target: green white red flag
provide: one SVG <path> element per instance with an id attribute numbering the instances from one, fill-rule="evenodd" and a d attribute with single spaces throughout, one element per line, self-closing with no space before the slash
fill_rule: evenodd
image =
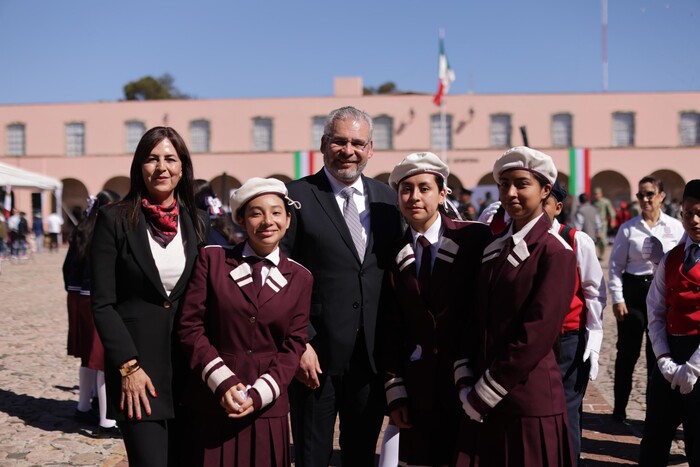
<path id="1" fill-rule="evenodd" d="M 570 166 L 569 193 L 572 198 L 576 198 L 581 193 L 591 194 L 590 189 L 591 185 L 590 168 L 590 152 L 589 148 L 571 147 L 569 152 Z"/>
<path id="2" fill-rule="evenodd" d="M 455 81 L 456 76 L 450 65 L 445 53 L 444 42 L 444 38 L 441 33 L 439 44 L 439 79 L 438 88 L 434 98 L 434 103 L 439 106 L 442 102 L 443 96 L 447 94 L 451 85 Z"/>
<path id="3" fill-rule="evenodd" d="M 314 173 L 314 151 L 299 151 L 295 153 L 295 179 L 297 179 L 310 175 Z"/>

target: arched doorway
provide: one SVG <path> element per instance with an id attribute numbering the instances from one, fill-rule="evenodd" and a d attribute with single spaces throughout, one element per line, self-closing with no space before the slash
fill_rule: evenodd
<path id="1" fill-rule="evenodd" d="M 381 173 L 372 178 L 374 178 L 376 180 L 388 184 L 390 173 L 386 173 Z"/>
<path id="2" fill-rule="evenodd" d="M 684 189 L 686 183 L 678 173 L 674 171 L 666 169 L 662 169 L 656 171 L 651 174 L 652 177 L 656 178 L 662 182 L 664 186 L 664 190 L 666 193 L 665 203 L 671 203 L 674 199 L 679 202 L 681 201 Z"/>
<path id="3" fill-rule="evenodd" d="M 210 183 L 218 198 L 221 200 L 224 207 L 228 208 L 230 200 L 230 190 L 239 188 L 242 184 L 239 180 L 234 177 L 228 175 L 224 172 L 223 174 L 212 179 Z"/>
<path id="4" fill-rule="evenodd" d="M 110 190 L 120 195 L 121 198 L 124 198 L 129 191 L 130 187 L 130 181 L 129 177 L 122 176 L 118 176 L 110 179 L 106 182 L 103 188 L 107 190 Z"/>
<path id="5" fill-rule="evenodd" d="M 609 170 L 600 172 L 591 178 L 591 189 L 593 190 L 599 187 L 601 188 L 605 197 L 611 200 L 616 207 L 619 207 L 621 201 L 630 202 L 632 198 L 632 193 L 630 183 L 623 175 L 618 172 Z"/>
<path id="6" fill-rule="evenodd" d="M 477 185 L 478 186 L 491 185 L 495 185 L 496 184 L 493 177 L 493 173 L 489 172 L 481 177 L 478 182 Z"/>
<path id="7" fill-rule="evenodd" d="M 87 199 L 89 195 L 87 188 L 82 182 L 76 179 L 69 178 L 62 180 L 63 184 L 62 201 L 64 223 L 62 227 L 62 234 L 64 242 L 67 240 L 70 233 L 80 220 L 83 212 L 87 206 Z M 53 205 L 52 210 L 56 208 L 55 198 L 52 196 Z"/>

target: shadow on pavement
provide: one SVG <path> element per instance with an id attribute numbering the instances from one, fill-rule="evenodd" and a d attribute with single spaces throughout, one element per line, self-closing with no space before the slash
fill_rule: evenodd
<path id="1" fill-rule="evenodd" d="M 639 454 L 639 443 L 628 443 L 617 440 L 595 440 L 587 439 L 582 444 L 582 455 L 589 454 L 593 456 L 603 455 L 618 459 L 637 463 Z M 586 459 L 585 466 L 606 465 L 610 465 L 609 460 L 607 464 L 591 459 Z"/>
<path id="2" fill-rule="evenodd" d="M 67 433 L 85 433 L 85 427 L 72 419 L 76 405 L 76 401 L 57 400 L 35 397 L 0 389 L 0 410 L 10 416 L 19 418 L 28 425 L 46 431 L 59 431 Z"/>

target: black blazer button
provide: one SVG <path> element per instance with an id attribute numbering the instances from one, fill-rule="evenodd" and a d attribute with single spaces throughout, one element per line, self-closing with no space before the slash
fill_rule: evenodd
<path id="1" fill-rule="evenodd" d="M 360 305 L 358 302 L 354 302 L 352 306 L 354 309 L 358 309 Z"/>
<path id="2" fill-rule="evenodd" d="M 165 302 L 164 300 L 163 307 L 166 309 L 170 309 L 172 305 L 172 303 L 170 301 L 166 300 Z"/>
<path id="3" fill-rule="evenodd" d="M 256 321 L 256 317 L 252 316 L 253 317 L 249 317 L 248 320 L 249 324 L 254 325 Z"/>

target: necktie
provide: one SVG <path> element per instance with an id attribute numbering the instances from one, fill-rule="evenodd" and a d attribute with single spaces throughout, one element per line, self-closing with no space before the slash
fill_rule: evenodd
<path id="1" fill-rule="evenodd" d="M 248 257 L 244 260 L 250 264 L 251 268 L 251 275 L 253 282 L 253 290 L 255 291 L 255 295 L 258 296 L 263 286 L 262 281 L 262 268 L 266 260 L 262 258 L 256 257 Z"/>
<path id="2" fill-rule="evenodd" d="M 691 244 L 688 249 L 688 250 L 683 266 L 683 272 L 686 273 L 690 271 L 694 267 L 698 260 L 698 252 L 700 248 L 699 244 Z"/>
<path id="3" fill-rule="evenodd" d="M 341 192 L 341 196 L 343 196 L 345 200 L 343 210 L 343 215 L 361 262 L 364 258 L 365 250 L 365 243 L 362 237 L 362 227 L 356 204 L 354 201 L 353 196 L 355 189 L 352 187 L 346 187 Z"/>
<path id="4" fill-rule="evenodd" d="M 431 243 L 422 235 L 417 238 L 422 247 L 421 263 L 418 278 L 422 296 L 426 297 L 430 288 L 432 261 L 432 254 Z"/>

